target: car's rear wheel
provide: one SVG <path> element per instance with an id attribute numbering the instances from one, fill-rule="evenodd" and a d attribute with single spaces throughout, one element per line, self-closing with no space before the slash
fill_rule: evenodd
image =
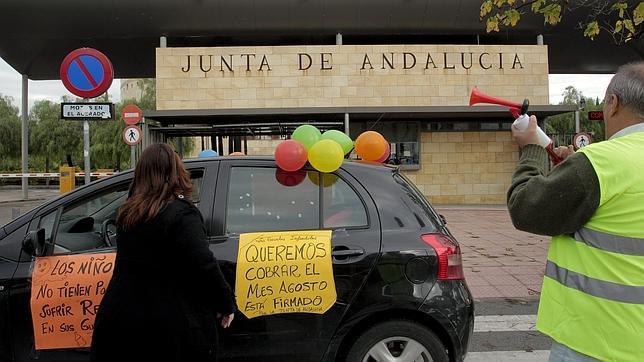
<path id="1" fill-rule="evenodd" d="M 445 347 L 437 336 L 429 329 L 417 323 L 403 320 L 397 320 L 378 324 L 361 334 L 350 349 L 347 358 L 347 362 L 428 362 L 432 361 L 445 362 L 449 360 Z"/>

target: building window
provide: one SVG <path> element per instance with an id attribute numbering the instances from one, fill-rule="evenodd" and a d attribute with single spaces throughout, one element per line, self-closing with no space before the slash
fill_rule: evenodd
<path id="1" fill-rule="evenodd" d="M 420 169 L 420 123 L 411 121 L 388 119 L 386 121 L 374 122 L 368 122 L 352 121 L 350 124 L 350 136 L 355 140 L 362 132 L 370 130 L 376 131 L 382 134 L 386 140 L 390 143 L 391 151 L 390 157 L 387 163 L 392 164 L 400 165 L 402 169 Z"/>

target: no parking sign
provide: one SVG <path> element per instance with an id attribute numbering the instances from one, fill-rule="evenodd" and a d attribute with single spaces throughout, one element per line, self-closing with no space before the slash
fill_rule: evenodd
<path id="1" fill-rule="evenodd" d="M 60 71 L 60 77 L 65 87 L 72 93 L 77 96 L 84 98 L 92 98 L 97 97 L 109 89 L 112 83 L 114 74 L 111 62 L 105 55 L 96 49 L 88 48 L 80 48 L 71 52 L 66 56 L 61 64 Z"/>

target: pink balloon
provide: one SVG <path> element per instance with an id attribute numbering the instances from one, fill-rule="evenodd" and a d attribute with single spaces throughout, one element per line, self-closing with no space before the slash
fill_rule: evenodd
<path id="1" fill-rule="evenodd" d="M 381 158 L 376 161 L 382 163 L 383 163 L 389 159 L 391 151 L 391 147 L 389 143 L 387 141 L 386 148 L 386 149 L 384 153 L 381 157 Z"/>
<path id="2" fill-rule="evenodd" d="M 308 155 L 304 145 L 297 141 L 290 139 L 292 140 L 285 140 L 278 145 L 275 150 L 275 159 L 277 166 L 284 170 L 291 172 L 299 170 L 307 163 Z"/>

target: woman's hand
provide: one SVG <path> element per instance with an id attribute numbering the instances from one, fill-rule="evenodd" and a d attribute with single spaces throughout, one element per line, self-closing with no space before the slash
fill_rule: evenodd
<path id="1" fill-rule="evenodd" d="M 221 325 L 224 329 L 229 327 L 232 322 L 234 318 L 234 313 L 233 313 L 226 315 L 221 316 L 223 315 L 221 313 L 217 313 L 217 318 L 221 318 Z"/>

